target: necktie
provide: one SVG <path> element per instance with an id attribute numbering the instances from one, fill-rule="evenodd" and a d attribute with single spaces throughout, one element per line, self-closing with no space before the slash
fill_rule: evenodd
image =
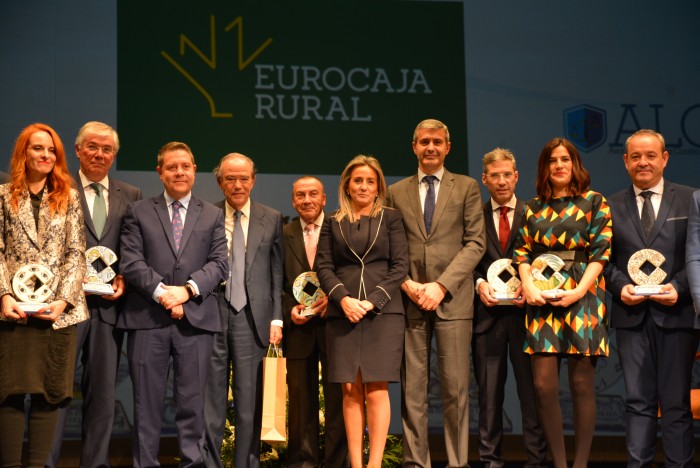
<path id="1" fill-rule="evenodd" d="M 175 245 L 176 251 L 179 251 L 179 248 L 183 230 L 183 226 L 182 219 L 180 213 L 180 208 L 183 206 L 182 203 L 176 200 L 171 204 L 172 210 L 172 229 Z"/>
<path id="2" fill-rule="evenodd" d="M 106 205 L 103 193 L 103 186 L 99 183 L 92 183 L 91 186 L 95 193 L 95 198 L 93 204 L 93 209 L 92 218 L 97 237 L 101 237 L 106 221 L 107 216 L 106 211 Z"/>
<path id="3" fill-rule="evenodd" d="M 231 243 L 231 248 L 229 254 L 229 265 L 230 269 L 229 280 L 226 287 L 226 299 L 235 311 L 239 311 L 243 309 L 247 303 L 244 281 L 245 279 L 245 242 L 241 219 L 242 211 L 236 210 L 234 214 L 234 224 L 233 237 Z"/>
<path id="4" fill-rule="evenodd" d="M 510 234 L 510 226 L 508 217 L 509 207 L 505 206 L 500 206 L 499 231 L 499 239 L 503 252 L 505 253 L 508 241 Z"/>
<path id="5" fill-rule="evenodd" d="M 428 188 L 424 204 L 424 220 L 427 234 L 430 235 L 431 231 L 432 223 L 435 207 L 435 194 L 434 181 L 437 180 L 437 177 L 430 175 L 423 177 L 423 181 L 427 182 Z"/>
<path id="6" fill-rule="evenodd" d="M 310 268 L 313 268 L 315 258 L 317 249 L 317 245 L 314 234 L 315 230 L 315 224 L 307 224 L 305 227 L 305 233 L 304 240 L 306 253 Z"/>
<path id="7" fill-rule="evenodd" d="M 654 193 L 650 191 L 644 191 L 639 194 L 644 198 L 641 216 L 641 222 L 644 229 L 645 235 L 647 240 L 649 240 L 655 219 L 654 209 L 651 201 L 651 197 Z"/>

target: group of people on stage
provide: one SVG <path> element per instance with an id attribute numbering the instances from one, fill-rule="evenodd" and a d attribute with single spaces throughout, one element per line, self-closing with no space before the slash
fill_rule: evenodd
<path id="1" fill-rule="evenodd" d="M 0 466 L 21 466 L 26 418 L 28 439 L 26 466 L 55 466 L 59 460 L 66 406 L 71 401 L 76 361 L 83 362 L 81 466 L 108 466 L 117 370 L 124 336 L 134 396 L 133 466 L 158 466 L 161 425 L 171 359 L 180 466 L 220 467 L 230 380 L 234 401 L 235 467 L 259 467 L 262 397 L 262 362 L 270 344 L 285 344 L 289 397 L 288 466 L 380 467 L 390 423 L 389 382 L 401 381 L 404 466 L 431 467 L 428 431 L 428 402 L 432 341 L 436 341 L 448 467 L 468 466 L 470 358 L 478 387 L 480 461 L 491 468 L 505 465 L 502 449 L 504 388 L 510 358 L 520 401 L 527 466 L 548 466 L 548 451 L 555 468 L 567 467 L 559 392 L 559 369 L 566 358 L 573 405 L 576 468 L 587 465 L 596 421 L 595 363 L 609 354 L 608 326 L 615 327 L 625 386 L 628 466 L 650 466 L 655 456 L 659 414 L 667 466 L 693 466 L 694 449 L 690 389 L 693 362 L 700 338 L 700 323 L 692 304 L 700 301 L 700 193 L 662 178 L 669 157 L 662 134 L 641 129 L 628 138 L 623 161 L 633 185 L 608 199 L 590 188 L 590 177 L 575 146 L 560 137 L 546 143 L 537 162 L 536 197 L 527 202 L 514 195 L 518 177 L 515 156 L 501 147 L 484 154 L 482 180 L 491 198 L 483 205 L 477 181 L 444 168 L 451 146 L 447 125 L 429 118 L 416 126 L 411 144 L 419 166 L 415 175 L 387 186 L 379 161 L 368 154 L 354 157 L 340 175 L 337 211 L 325 213 L 326 195 L 322 182 L 312 174 L 300 177 L 292 186 L 292 205 L 300 217 L 283 226 L 281 213 L 250 198 L 257 172 L 253 159 L 239 153 L 226 154 L 214 171 L 224 199 L 215 206 L 192 195 L 197 168 L 193 152 L 185 142 L 168 142 L 158 151 L 156 167 L 164 192 L 146 200 L 139 189 L 108 175 L 120 147 L 117 132 L 105 123 L 89 122 L 80 129 L 74 147 L 81 168 L 71 177 L 60 137 L 46 124 L 30 124 L 18 137 L 10 164 L 9 180 L 0 189 Z M 85 249 L 104 245 L 118 254 L 111 294 L 84 294 Z M 628 267 L 629 258 L 646 248 L 664 256 L 661 292 L 650 295 L 637 295 Z M 486 271 L 499 259 L 511 259 L 521 281 L 511 301 L 500 301 Z M 46 286 L 51 295 L 36 312 L 27 311 L 17 290 L 17 272 L 28 264 L 47 268 L 51 278 L 22 277 L 19 285 L 31 290 Z M 294 299 L 293 284 L 299 274 L 315 270 L 325 295 L 307 310 Z M 544 253 L 560 259 L 558 293 L 544 292 L 532 274 L 534 261 Z M 318 362 L 325 395 L 325 455 L 319 453 Z M 369 437 L 369 459 L 364 458 L 365 427 Z M 606 290 L 612 295 L 612 313 L 606 311 Z"/>

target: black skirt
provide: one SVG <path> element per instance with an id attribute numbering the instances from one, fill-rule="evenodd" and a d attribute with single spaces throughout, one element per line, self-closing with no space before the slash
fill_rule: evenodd
<path id="1" fill-rule="evenodd" d="M 373 382 L 395 382 L 399 380 L 404 344 L 405 316 L 401 314 L 385 314 L 377 315 L 370 312 L 357 324 L 353 324 L 345 317 L 338 317 L 328 318 L 326 324 L 326 337 L 328 353 L 329 380 L 334 383 L 352 383 L 356 381 L 358 371 L 361 372 L 362 383 Z"/>
<path id="2" fill-rule="evenodd" d="M 56 330 L 52 329 L 52 322 L 30 317 L 26 325 L 7 321 L 0 321 L 0 404 L 10 395 L 41 394 L 49 404 L 66 405 L 73 396 L 73 387 L 76 346 L 76 325 Z"/>

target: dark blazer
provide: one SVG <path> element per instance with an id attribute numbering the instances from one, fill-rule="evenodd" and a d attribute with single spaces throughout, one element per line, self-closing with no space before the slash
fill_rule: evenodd
<path id="1" fill-rule="evenodd" d="M 700 305 L 700 190 L 693 193 L 689 215 L 686 245 L 686 268 L 689 285 L 694 303 Z"/>
<path id="2" fill-rule="evenodd" d="M 294 297 L 292 289 L 294 281 L 299 274 L 312 270 L 306 255 L 303 230 L 300 219 L 296 219 L 283 227 L 284 241 L 284 287 L 283 304 L 285 349 L 286 357 L 293 359 L 307 359 L 316 346 L 316 328 L 323 325 L 323 319 L 319 317 L 313 317 L 301 327 L 291 321 L 291 309 L 299 303 Z"/>
<path id="3" fill-rule="evenodd" d="M 246 246 L 245 273 L 245 282 L 248 304 L 251 310 L 258 336 L 263 344 L 269 343 L 270 324 L 272 320 L 283 320 L 282 303 L 283 281 L 283 247 L 282 230 L 283 226 L 280 212 L 264 205 L 251 200 L 250 217 Z M 225 199 L 215 204 L 225 217 Z"/>
<path id="4" fill-rule="evenodd" d="M 153 300 L 152 294 L 160 283 L 168 285 L 182 285 L 191 279 L 198 285 L 200 295 L 184 304 L 185 317 L 192 326 L 206 331 L 219 332 L 221 327 L 216 296 L 220 282 L 228 276 L 227 248 L 224 227 L 224 217 L 222 211 L 214 206 L 193 196 L 189 204 L 179 250 L 175 250 L 171 223 L 165 198 L 162 194 L 156 197 L 135 202 L 128 207 L 122 230 L 121 241 L 121 270 L 132 291 L 127 296 L 125 306 L 117 321 L 118 327 L 128 329 L 145 329 L 168 327 L 171 323 L 170 314 L 158 303 Z"/>
<path id="5" fill-rule="evenodd" d="M 327 317 L 346 317 L 340 305 L 341 298 L 348 296 L 361 300 L 368 299 L 381 313 L 395 313 L 404 314 L 400 287 L 408 271 L 408 254 L 406 238 L 400 212 L 385 207 L 380 215 L 369 218 L 370 243 L 367 251 L 362 255 L 357 255 L 346 242 L 350 234 L 351 224 L 346 217 L 339 223 L 333 215 L 326 217 L 321 231 L 316 258 L 319 278 L 322 288 L 330 296 Z"/>
<path id="6" fill-rule="evenodd" d="M 493 220 L 493 211 L 490 198 L 483 206 L 484 217 L 486 236 L 486 251 L 480 262 L 474 272 L 475 281 L 481 278 L 487 281 L 487 271 L 489 267 L 495 260 L 503 258 L 512 258 L 514 242 L 518 235 L 518 230 L 522 225 L 525 202 L 517 198 L 509 239 L 506 248 L 503 252 Z M 502 313 L 503 307 L 486 307 L 479 298 L 478 294 L 475 294 L 475 312 L 473 326 L 473 333 L 482 333 L 488 330 L 493 323 L 496 316 Z M 523 312 L 523 325 L 524 323 L 524 309 L 520 309 L 514 306 L 514 310 L 518 309 Z"/>
<path id="7" fill-rule="evenodd" d="M 142 198 L 141 190 L 133 185 L 109 177 L 109 193 L 108 198 L 109 212 L 101 237 L 97 237 L 88 205 L 86 201 L 85 192 L 80 177 L 76 172 L 77 189 L 80 195 L 81 206 L 84 214 L 85 224 L 86 248 L 97 246 L 104 246 L 110 249 L 119 257 L 121 227 L 129 204 Z M 86 299 L 93 318 L 97 315 L 101 321 L 114 325 L 116 324 L 118 311 L 124 300 L 113 301 L 105 299 L 99 295 L 88 295 Z M 111 267 L 120 274 L 119 261 Z"/>
<path id="8" fill-rule="evenodd" d="M 445 170 L 436 202 L 431 235 L 427 236 L 419 194 L 417 174 L 395 183 L 388 188 L 387 205 L 399 210 L 403 217 L 410 256 L 408 278 L 421 283 L 437 281 L 447 289 L 447 294 L 436 310 L 437 315 L 443 320 L 469 319 L 473 317 L 474 284 L 473 271 L 485 251 L 485 240 L 481 197 L 478 185 L 474 179 Z M 406 300 L 406 312 L 409 318 L 420 318 L 424 314 L 415 303 Z"/>
<path id="9" fill-rule="evenodd" d="M 695 314 L 689 290 L 685 268 L 686 248 L 686 233 L 693 188 L 665 181 L 661 204 L 652 230 L 651 241 L 647 242 L 643 230 L 633 188 L 630 187 L 613 195 L 609 200 L 613 222 L 612 250 L 611 257 L 606 269 L 606 277 L 608 288 L 613 297 L 610 321 L 611 328 L 631 328 L 641 323 L 646 312 L 649 312 L 658 326 L 664 328 L 700 328 L 700 322 Z M 669 308 L 654 301 L 647 300 L 635 306 L 624 305 L 620 298 L 622 287 L 633 283 L 627 272 L 627 265 L 630 257 L 636 252 L 646 248 L 657 250 L 664 255 L 666 260 L 662 267 L 667 274 L 665 283 L 670 282 L 678 293 L 678 302 Z"/>

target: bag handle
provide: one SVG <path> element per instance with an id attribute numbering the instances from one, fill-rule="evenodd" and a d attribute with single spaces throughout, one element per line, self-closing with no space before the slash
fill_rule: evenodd
<path id="1" fill-rule="evenodd" d="M 277 358 L 282 358 L 283 356 L 283 350 L 277 345 L 279 344 L 270 344 L 268 348 L 267 357 L 270 358 L 270 357 Z"/>

